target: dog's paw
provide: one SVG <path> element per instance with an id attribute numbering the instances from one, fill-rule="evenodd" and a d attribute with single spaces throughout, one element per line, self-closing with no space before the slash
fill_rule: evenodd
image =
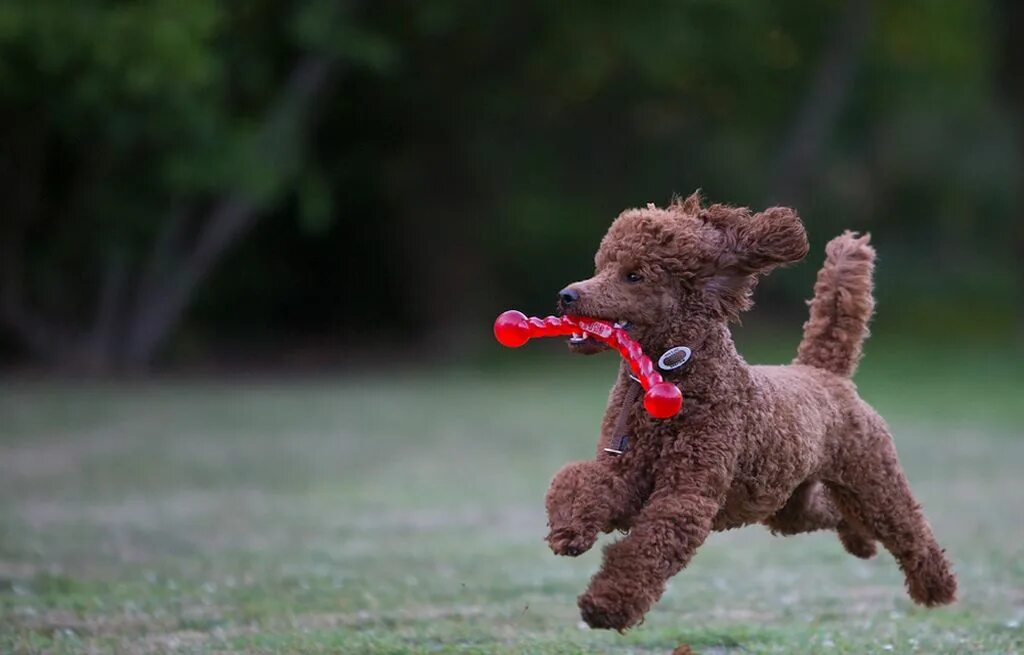
<path id="1" fill-rule="evenodd" d="M 901 564 L 904 570 L 909 593 L 913 600 L 919 604 L 929 607 L 933 607 L 950 604 L 956 600 L 957 582 L 943 551 L 936 546 L 924 557 L 918 560 Z"/>
<path id="2" fill-rule="evenodd" d="M 557 555 L 575 557 L 589 550 L 596 543 L 597 535 L 597 530 L 583 532 L 567 528 L 551 529 L 546 539 L 551 550 Z"/>
<path id="3" fill-rule="evenodd" d="M 621 632 L 643 621 L 644 609 L 640 603 L 634 602 L 622 595 L 598 594 L 588 590 L 578 598 L 578 605 L 581 611 L 581 617 L 588 626 L 595 629 L 612 629 Z"/>

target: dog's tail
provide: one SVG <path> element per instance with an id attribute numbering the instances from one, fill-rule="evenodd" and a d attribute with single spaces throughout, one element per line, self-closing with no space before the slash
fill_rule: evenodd
<path id="1" fill-rule="evenodd" d="M 810 316 L 804 327 L 804 333 L 795 362 L 827 370 L 845 377 L 852 376 L 861 357 L 863 339 L 868 335 L 868 324 L 875 306 L 872 293 L 875 250 L 869 245 L 870 235 L 859 236 L 848 231 L 826 244 L 826 261 L 817 278 L 814 298 L 809 302 Z"/>

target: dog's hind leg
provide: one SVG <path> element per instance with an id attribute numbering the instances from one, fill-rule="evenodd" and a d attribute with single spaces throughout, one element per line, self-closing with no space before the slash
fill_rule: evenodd
<path id="1" fill-rule="evenodd" d="M 846 520 L 869 531 L 893 554 L 905 575 L 908 592 L 914 601 L 925 606 L 945 605 L 955 600 L 957 585 L 951 566 L 937 542 L 919 504 L 913 497 L 906 477 L 899 464 L 893 441 L 883 421 L 870 409 L 857 422 L 858 433 L 853 435 L 828 483 L 829 489 Z"/>
<path id="2" fill-rule="evenodd" d="M 773 534 L 786 536 L 822 530 L 835 530 L 846 550 L 855 556 L 866 559 L 874 556 L 877 551 L 874 540 L 864 528 L 851 523 L 845 519 L 820 481 L 808 480 L 800 485 L 793 493 L 784 506 L 763 522 Z"/>

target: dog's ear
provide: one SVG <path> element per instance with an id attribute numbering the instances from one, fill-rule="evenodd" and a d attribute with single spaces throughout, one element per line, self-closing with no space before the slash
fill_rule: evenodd
<path id="1" fill-rule="evenodd" d="M 778 266 L 798 261 L 807 255 L 808 243 L 804 227 L 794 211 L 787 208 L 775 207 L 753 215 L 748 209 L 719 205 L 713 205 L 698 214 L 706 224 L 713 226 L 718 234 L 714 248 L 715 254 L 705 275 L 704 289 L 708 303 L 718 314 L 730 320 L 737 320 L 740 313 L 752 307 L 751 295 L 759 276 Z"/>
<path id="2" fill-rule="evenodd" d="M 746 209 L 715 205 L 700 213 L 702 217 L 721 231 L 723 238 L 717 265 L 719 272 L 744 275 L 765 273 L 776 267 L 801 260 L 806 256 L 809 246 L 804 226 L 794 210 L 783 207 L 774 207 L 753 215 Z"/>

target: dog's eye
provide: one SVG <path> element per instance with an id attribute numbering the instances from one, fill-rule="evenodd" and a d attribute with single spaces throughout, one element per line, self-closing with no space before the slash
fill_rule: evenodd
<path id="1" fill-rule="evenodd" d="M 636 271 L 629 271 L 624 274 L 624 278 L 627 282 L 632 283 L 637 283 L 643 280 L 642 275 Z"/>

